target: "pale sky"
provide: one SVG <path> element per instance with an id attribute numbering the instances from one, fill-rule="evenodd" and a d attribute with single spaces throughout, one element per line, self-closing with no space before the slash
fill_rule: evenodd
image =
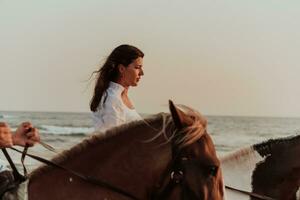
<path id="1" fill-rule="evenodd" d="M 172 99 L 175 103 L 188 105 L 207 115 L 285 116 L 300 116 L 300 1 L 262 0 L 243 1 L 239 0 L 192 0 L 188 1 L 176 0 L 84 0 L 0 0 L 0 110 L 51 111 L 88 112 L 94 81 L 88 82 L 91 73 L 99 68 L 101 63 L 116 46 L 125 43 L 139 47 L 145 54 L 144 63 L 145 74 L 138 87 L 130 88 L 130 96 L 139 112 L 144 113 L 154 113 L 166 110 L 168 99 Z"/>

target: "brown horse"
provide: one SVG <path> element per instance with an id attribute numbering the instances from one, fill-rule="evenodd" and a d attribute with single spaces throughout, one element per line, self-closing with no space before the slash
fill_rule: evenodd
<path id="1" fill-rule="evenodd" d="M 68 172 L 51 166 L 43 166 L 30 173 L 28 187 L 28 200 L 80 200 L 84 199 L 105 200 L 149 199 L 154 200 L 183 199 L 194 200 L 223 200 L 223 184 L 220 163 L 217 157 L 213 143 L 206 131 L 206 120 L 198 113 L 186 107 L 177 107 L 170 101 L 170 107 L 171 115 L 165 114 L 159 114 L 147 119 L 126 124 L 107 131 L 104 135 L 100 133 L 94 135 L 53 159 L 55 163 L 89 177 L 106 182 L 131 194 L 131 198 L 116 191 L 87 182 Z"/>

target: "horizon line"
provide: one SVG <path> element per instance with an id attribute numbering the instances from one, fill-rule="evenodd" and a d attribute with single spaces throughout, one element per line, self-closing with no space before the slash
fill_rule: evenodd
<path id="1" fill-rule="evenodd" d="M 245 117 L 252 118 L 250 117 L 257 118 L 300 118 L 300 116 L 281 116 L 261 115 L 243 115 L 225 114 L 206 114 L 200 113 L 205 117 Z M 3 112 L 9 112 L 13 113 L 14 112 L 33 113 L 63 113 L 68 114 L 66 113 L 75 114 L 87 114 L 91 112 L 89 111 L 39 111 L 21 110 L 0 110 L 0 115 L 2 111 Z M 138 112 L 139 114 L 144 115 L 154 115 L 159 113 L 161 112 L 153 113 Z"/>

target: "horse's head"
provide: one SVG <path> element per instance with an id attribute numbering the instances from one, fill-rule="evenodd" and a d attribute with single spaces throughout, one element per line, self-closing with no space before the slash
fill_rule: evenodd
<path id="1" fill-rule="evenodd" d="M 167 169 L 162 175 L 158 190 L 155 195 L 157 199 L 185 199 L 194 200 L 192 199 L 206 200 L 210 199 L 219 200 L 223 199 L 223 183 L 220 163 L 216 155 L 215 149 L 211 138 L 207 133 L 206 128 L 207 122 L 200 114 L 191 109 L 184 107 L 185 111 L 183 111 L 177 107 L 170 100 L 169 104 L 172 120 L 175 127 L 171 136 L 172 157 Z"/>

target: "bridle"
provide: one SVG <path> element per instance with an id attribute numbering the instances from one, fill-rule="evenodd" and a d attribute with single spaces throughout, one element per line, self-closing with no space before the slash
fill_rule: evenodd
<path id="1" fill-rule="evenodd" d="M 166 170 L 163 173 L 159 182 L 155 187 L 155 188 L 150 198 L 152 200 L 162 200 L 167 199 L 167 197 L 171 195 L 172 191 L 177 187 L 180 187 L 181 191 L 181 199 L 183 200 L 196 199 L 196 196 L 192 190 L 187 186 L 185 178 L 185 174 L 184 161 L 188 159 L 182 155 L 182 153 L 176 146 L 172 139 L 172 159 Z"/>
<path id="2" fill-rule="evenodd" d="M 152 200 L 164 200 L 169 196 L 170 196 L 172 191 L 177 187 L 181 187 L 181 200 L 185 200 L 198 199 L 197 195 L 189 188 L 184 177 L 185 173 L 184 168 L 184 161 L 188 160 L 188 158 L 182 155 L 180 151 L 176 149 L 176 148 L 173 144 L 172 147 L 172 160 L 167 168 L 162 175 L 158 185 L 156 185 L 154 190 L 150 198 Z M 263 195 L 234 188 L 235 187 L 225 186 L 227 189 L 253 197 L 257 199 L 264 200 L 273 200 L 275 199 L 264 195 Z"/>
<path id="3" fill-rule="evenodd" d="M 172 159 L 166 170 L 165 170 L 159 183 L 155 185 L 155 188 L 153 192 L 150 197 L 151 200 L 163 200 L 167 198 L 171 193 L 175 187 L 180 186 L 182 190 L 182 196 L 181 194 L 183 200 L 192 198 L 186 198 L 189 196 L 195 196 L 190 188 L 188 188 L 185 182 L 184 177 L 184 170 L 182 161 L 185 160 L 185 157 L 182 157 L 175 147 L 172 142 Z M 22 165 L 26 156 L 30 157 L 47 165 L 64 170 L 73 175 L 88 183 L 100 186 L 127 197 L 134 200 L 140 200 L 139 198 L 132 194 L 108 183 L 93 177 L 83 175 L 80 173 L 57 164 L 52 161 L 42 158 L 38 156 L 27 153 L 27 148 L 24 148 L 23 152 L 15 148 L 11 147 L 11 149 L 22 154 Z M 10 164 L 14 174 L 19 174 L 15 177 L 19 183 L 25 181 L 27 177 L 20 174 L 5 149 L 2 149 L 6 156 L 9 161 L 10 159 L 9 165 Z M 168 181 L 167 185 L 164 186 L 164 182 Z"/>
<path id="4" fill-rule="evenodd" d="M 184 200 L 197 199 L 196 194 L 189 188 L 185 179 L 185 171 L 184 162 L 188 159 L 183 156 L 181 150 L 174 144 L 174 140 L 172 138 L 171 142 L 172 154 L 172 159 L 166 169 L 163 173 L 159 182 L 155 185 L 153 190 L 149 198 L 152 200 L 165 200 L 172 192 L 176 187 L 180 187 L 181 191 L 181 199 Z M 65 171 L 73 175 L 90 184 L 96 185 L 107 189 L 114 192 L 122 195 L 134 200 L 140 200 L 139 198 L 132 194 L 122 189 L 107 182 L 97 179 L 93 177 L 84 175 L 75 171 L 62 166 L 57 164 L 52 161 L 42 158 L 38 156 L 27 153 L 27 147 L 25 147 L 23 152 L 12 147 L 9 149 L 11 149 L 22 154 L 21 161 L 24 168 L 24 172 L 27 172 L 23 162 L 26 156 L 30 157 L 45 164 Z M 26 180 L 27 177 L 20 174 L 11 159 L 5 148 L 2 150 L 10 165 L 13 170 L 14 177 L 17 182 L 20 183 Z M 275 200 L 269 197 L 241 190 L 226 186 L 226 188 L 263 200 Z"/>
<path id="5" fill-rule="evenodd" d="M 163 200 L 167 198 L 171 193 L 175 187 L 180 186 L 182 191 L 181 196 L 182 199 L 194 199 L 197 197 L 190 188 L 186 184 L 184 177 L 184 169 L 181 161 L 187 159 L 176 155 L 162 175 L 160 180 L 158 184 L 156 185 L 154 190 L 150 197 L 151 200 Z M 50 166 L 64 170 L 73 175 L 90 184 L 97 185 L 99 186 L 120 194 L 134 200 L 140 200 L 139 198 L 132 194 L 126 191 L 111 184 L 95 178 L 93 177 L 83 175 L 77 172 L 64 167 L 57 164 L 49 160 L 40 157 L 35 155 L 30 154 L 26 152 L 25 155 L 45 164 Z M 18 171 L 5 149 L 2 149 L 8 159 L 12 169 L 13 169 L 13 173 L 18 183 L 20 183 L 26 180 L 26 177 L 22 176 Z M 273 200 L 275 199 L 265 196 L 254 193 L 241 190 L 228 186 L 225 188 L 235 191 L 239 192 L 258 199 L 265 200 Z M 11 149 L 20 153 L 24 154 L 25 153 L 15 148 L 11 148 Z"/>
<path id="6" fill-rule="evenodd" d="M 182 157 L 180 153 L 172 142 L 172 159 L 166 170 L 164 172 L 158 184 L 156 184 L 153 192 L 150 197 L 151 200 L 163 200 L 167 198 L 171 193 L 175 187 L 180 186 L 182 191 L 181 195 L 183 200 L 188 199 L 187 196 L 195 196 L 190 188 L 188 188 L 184 179 L 184 170 L 182 161 L 185 160 L 185 157 Z M 42 158 L 38 156 L 27 153 L 27 148 L 25 147 L 23 152 L 15 148 L 11 147 L 11 149 L 22 154 L 22 166 L 26 155 L 27 156 L 30 157 L 47 165 L 64 170 L 73 175 L 88 183 L 100 186 L 127 197 L 134 200 L 140 200 L 139 198 L 132 194 L 126 191 L 111 184 L 95 178 L 93 177 L 83 175 L 80 173 L 57 164 L 52 161 Z M 6 150 L 2 149 L 13 170 L 14 178 L 20 183 L 26 180 L 27 174 L 24 176 L 20 174 L 15 166 Z M 24 172 L 28 171 L 24 167 Z M 168 182 L 166 185 L 163 183 L 167 181 Z"/>

